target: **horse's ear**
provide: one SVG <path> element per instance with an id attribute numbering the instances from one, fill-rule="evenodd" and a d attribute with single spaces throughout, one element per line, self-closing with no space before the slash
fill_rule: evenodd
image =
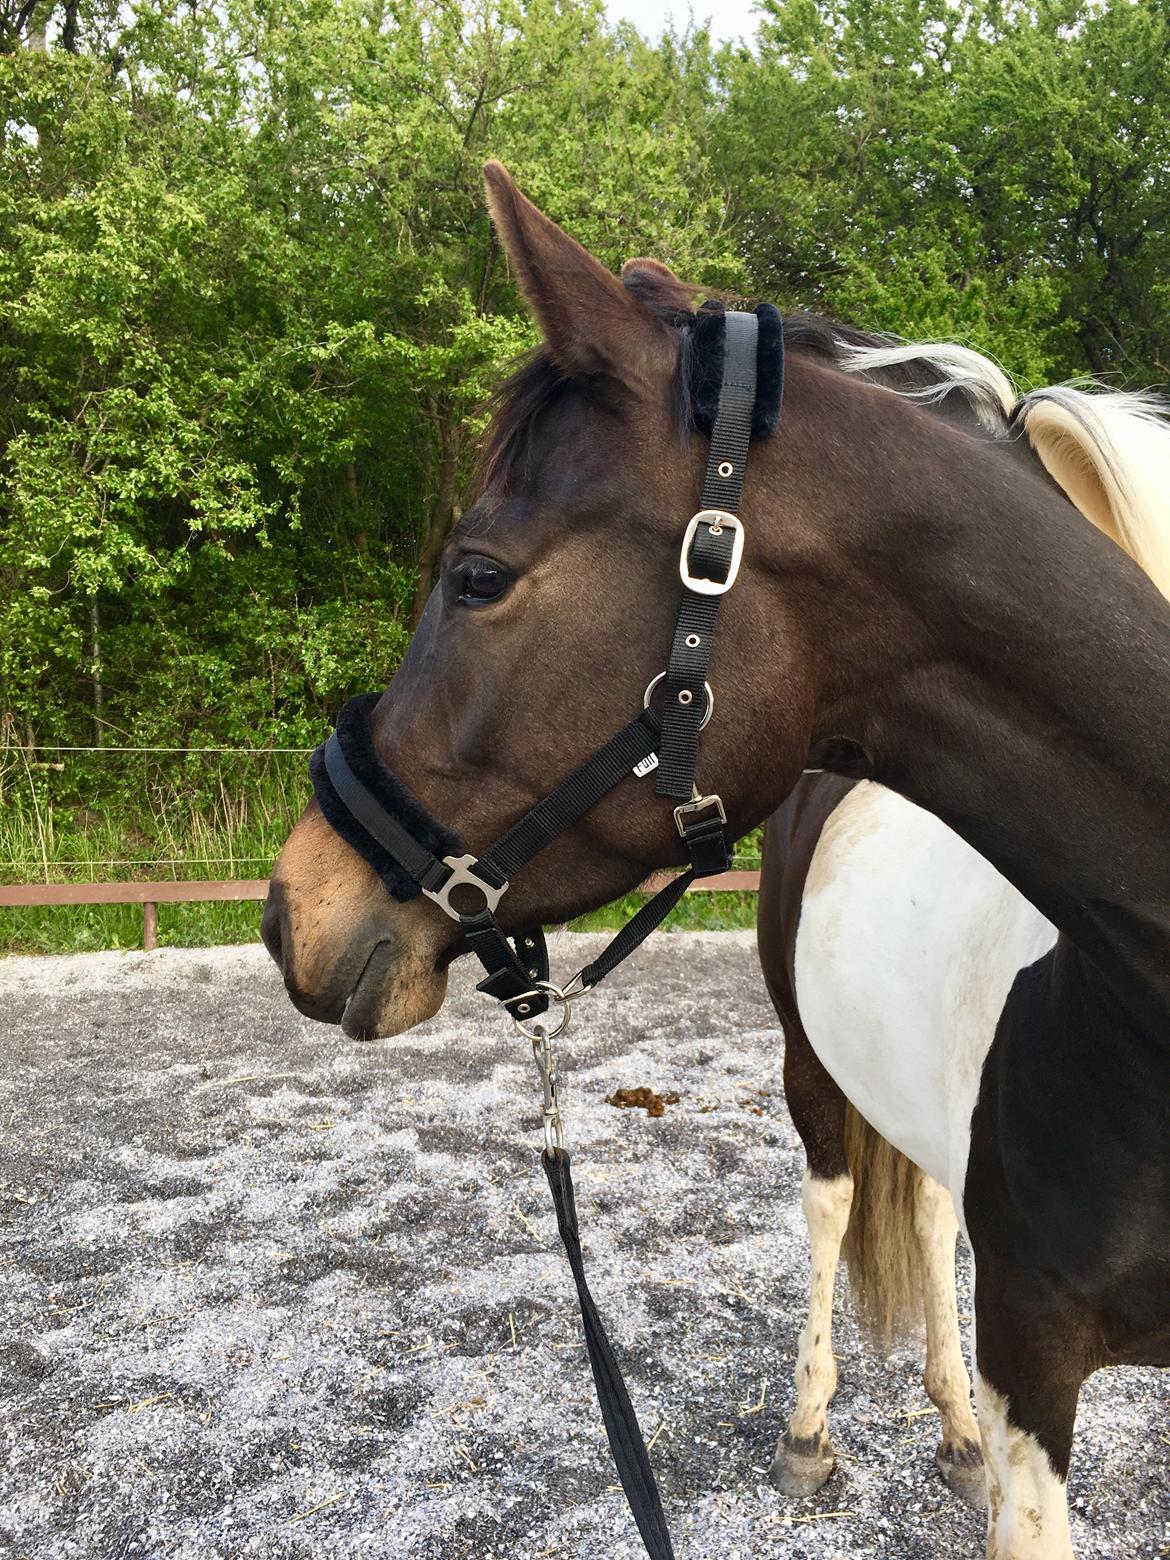
<path id="1" fill-rule="evenodd" d="M 488 204 L 501 243 L 542 333 L 550 357 L 565 375 L 605 376 L 628 383 L 648 381 L 675 361 L 670 329 L 594 257 L 533 205 L 521 192 L 500 162 L 490 161 L 483 167 Z"/>
<path id="2" fill-rule="evenodd" d="M 643 302 L 686 313 L 693 311 L 702 289 L 680 280 L 668 266 L 654 258 L 628 258 L 622 266 L 621 279 L 624 287 Z"/>

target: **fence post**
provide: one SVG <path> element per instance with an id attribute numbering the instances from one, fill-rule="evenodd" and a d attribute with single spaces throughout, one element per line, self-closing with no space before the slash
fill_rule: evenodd
<path id="1" fill-rule="evenodd" d="M 157 948 L 157 933 L 158 913 L 157 904 L 149 901 L 143 901 L 143 948 L 147 951 L 151 951 Z"/>

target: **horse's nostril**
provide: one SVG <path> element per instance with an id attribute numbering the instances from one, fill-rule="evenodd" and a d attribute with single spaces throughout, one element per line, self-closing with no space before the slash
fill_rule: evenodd
<path id="1" fill-rule="evenodd" d="M 260 926 L 261 937 L 272 958 L 283 971 L 283 914 L 279 891 L 272 885 Z"/>

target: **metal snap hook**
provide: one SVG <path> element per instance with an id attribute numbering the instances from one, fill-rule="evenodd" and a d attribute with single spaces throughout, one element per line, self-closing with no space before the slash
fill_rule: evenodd
<path id="1" fill-rule="evenodd" d="M 531 1037 L 533 1054 L 542 1082 L 542 1112 L 544 1135 L 545 1153 L 551 1157 L 564 1148 L 564 1129 L 559 1107 L 555 1061 L 551 1045 L 551 1034 L 541 1025 L 537 1025 Z"/>

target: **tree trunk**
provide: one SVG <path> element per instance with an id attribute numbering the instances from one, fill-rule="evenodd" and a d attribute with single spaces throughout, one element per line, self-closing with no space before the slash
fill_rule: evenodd
<path id="1" fill-rule="evenodd" d="M 98 747 L 103 746 L 104 728 L 103 717 L 104 693 L 102 675 L 100 629 L 100 618 L 97 600 L 94 596 L 90 602 L 89 612 L 91 640 L 91 670 L 93 694 L 93 714 L 94 744 Z"/>
<path id="2" fill-rule="evenodd" d="M 62 46 L 68 52 L 75 54 L 79 53 L 78 40 L 80 0 L 65 0 L 64 19 L 61 37 Z"/>
<path id="3" fill-rule="evenodd" d="M 438 427 L 440 454 L 438 481 L 417 555 L 418 574 L 411 616 L 411 627 L 416 626 L 429 598 L 446 539 L 458 516 L 457 493 L 461 426 L 448 403 L 432 399 L 430 408 Z"/>

